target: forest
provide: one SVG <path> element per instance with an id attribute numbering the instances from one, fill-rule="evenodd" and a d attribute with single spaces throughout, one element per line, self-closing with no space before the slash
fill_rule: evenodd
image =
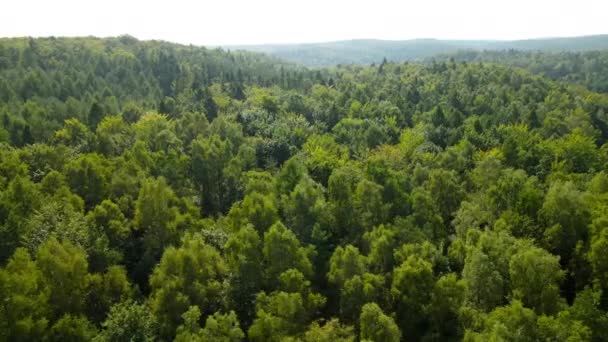
<path id="1" fill-rule="evenodd" d="M 371 65 L 348 65 L 311 69 L 257 53 L 181 45 L 124 36 L 113 38 L 0 38 L 0 341 L 254 341 L 320 342 L 481 341 L 608 341 L 608 79 L 600 70 L 608 59 L 604 52 L 546 54 L 526 52 L 464 53 L 423 63 L 385 61 Z"/>
<path id="2" fill-rule="evenodd" d="M 311 67 L 324 67 L 345 64 L 366 64 L 379 63 L 384 58 L 394 62 L 419 62 L 442 55 L 464 54 L 489 52 L 493 54 L 511 50 L 521 53 L 533 53 L 540 52 L 544 54 L 575 53 L 591 52 L 608 49 L 608 34 L 575 37 L 525 39 L 521 40 L 476 40 L 422 39 L 398 40 L 364 39 L 347 40 L 319 43 L 291 44 L 233 45 L 222 46 L 232 50 L 242 50 L 265 53 L 283 59 Z"/>

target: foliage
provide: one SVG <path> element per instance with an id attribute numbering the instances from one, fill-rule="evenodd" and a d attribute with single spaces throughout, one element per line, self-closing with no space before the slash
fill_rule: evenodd
<path id="1" fill-rule="evenodd" d="M 306 341 L 495 340 L 602 341 L 607 339 L 608 243 L 608 144 L 608 97 L 580 86 L 602 89 L 602 52 L 552 55 L 504 52 L 495 59 L 506 65 L 442 60 L 421 64 L 348 65 L 310 70 L 256 54 L 140 41 L 127 36 L 107 39 L 85 38 L 0 39 L 0 341 L 71 340 L 118 341 Z M 540 68 L 548 79 L 508 65 Z M 576 83 L 558 83 L 549 78 Z"/>

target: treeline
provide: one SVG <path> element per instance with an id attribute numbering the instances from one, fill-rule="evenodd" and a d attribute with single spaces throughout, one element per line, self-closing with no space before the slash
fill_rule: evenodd
<path id="1" fill-rule="evenodd" d="M 529 52 L 517 50 L 480 51 L 468 50 L 452 54 L 431 58 L 437 60 L 454 60 L 458 62 L 473 62 L 495 63 L 524 68 L 533 73 L 538 74 L 567 83 L 579 85 L 596 92 L 608 93 L 608 50 L 581 52 Z"/>
<path id="2" fill-rule="evenodd" d="M 217 113 L 218 109 L 213 101 L 210 86 L 216 84 L 232 97 L 243 100 L 245 85 L 271 86 L 276 84 L 286 89 L 293 89 L 317 82 L 322 82 L 318 73 L 308 72 L 294 65 L 261 55 L 244 52 L 231 52 L 160 42 L 139 41 L 129 36 L 108 39 L 86 38 L 0 39 L 0 116 L 5 130 L 0 131 L 0 141 L 9 141 L 16 146 L 47 141 L 52 138 L 53 132 L 61 127 L 65 119 L 76 118 L 93 129 L 105 115 L 129 112 L 131 121 L 138 107 L 172 113 L 191 111 L 205 111 L 212 119 Z"/>
<path id="3" fill-rule="evenodd" d="M 2 103 L 4 137 L 0 157 L 0 341 L 434 341 L 457 340 L 478 341 L 605 341 L 608 333 L 608 174 L 604 171 L 608 161 L 608 96 L 554 82 L 519 69 L 492 64 L 444 62 L 427 65 L 383 63 L 374 67 L 348 66 L 310 72 L 260 57 L 153 42 L 137 42 L 127 37 L 112 39 L 2 40 L 1 55 L 14 54 L 0 71 L 2 83 L 12 91 Z M 136 72 L 125 66 L 128 77 L 111 76 L 118 64 L 100 62 L 117 52 L 133 55 Z M 210 69 L 214 65 L 222 66 L 202 83 L 179 81 L 188 68 Z M 174 56 L 176 66 L 155 74 L 143 56 Z M 31 71 L 50 85 L 23 96 L 20 89 Z M 62 99 L 60 80 L 81 80 L 80 73 L 93 83 L 75 87 Z M 52 113 L 71 102 L 79 103 L 83 111 Z M 15 133 L 15 121 L 29 128 L 30 141 Z M 227 78 L 230 70 L 241 69 L 243 79 Z M 48 56 L 64 56 L 55 68 Z M 23 111 L 34 104 L 43 115 Z M 29 60 L 25 57 L 33 45 L 38 49 Z M 173 80 L 165 93 L 165 79 Z M 204 97 L 186 96 L 201 91 Z"/>
<path id="4" fill-rule="evenodd" d="M 418 62 L 442 54 L 453 54 L 463 50 L 490 51 L 512 50 L 554 53 L 566 51 L 579 52 L 608 49 L 608 35 L 593 35 L 587 36 L 560 38 L 548 38 L 505 41 L 489 40 L 451 40 L 429 39 L 393 40 L 360 39 L 318 43 L 292 44 L 231 46 L 231 48 L 266 53 L 276 57 L 311 67 L 325 67 L 348 64 L 365 64 L 380 63 L 383 58 L 393 62 Z"/>

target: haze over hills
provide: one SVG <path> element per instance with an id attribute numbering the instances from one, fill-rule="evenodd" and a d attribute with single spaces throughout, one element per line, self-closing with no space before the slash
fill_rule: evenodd
<path id="1" fill-rule="evenodd" d="M 382 61 L 384 57 L 391 61 L 413 61 L 420 60 L 440 54 L 449 54 L 464 50 L 516 50 L 549 52 L 570 51 L 584 51 L 608 49 L 608 35 L 594 35 L 588 36 L 565 38 L 550 38 L 504 41 L 498 40 L 455 40 L 421 39 L 395 41 L 367 39 L 301 44 L 257 45 L 248 45 L 226 46 L 224 47 L 233 50 L 245 50 L 270 54 L 280 58 L 310 66 L 325 66 L 341 64 L 368 64 Z"/>

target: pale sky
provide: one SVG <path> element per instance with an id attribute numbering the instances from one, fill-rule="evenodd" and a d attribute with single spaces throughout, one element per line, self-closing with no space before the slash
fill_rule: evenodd
<path id="1" fill-rule="evenodd" d="M 217 1 L 199 0 L 144 1 L 114 0 L 95 1 L 87 0 L 0 0 L 0 37 L 29 36 L 113 36 L 129 34 L 140 39 L 159 39 L 193 45 L 215 45 L 318 42 L 351 39 L 370 38 L 397 40 L 419 38 L 464 39 L 498 39 L 502 40 L 598 34 L 608 33 L 608 0 L 424 0 L 367 0 L 227 0 Z"/>

